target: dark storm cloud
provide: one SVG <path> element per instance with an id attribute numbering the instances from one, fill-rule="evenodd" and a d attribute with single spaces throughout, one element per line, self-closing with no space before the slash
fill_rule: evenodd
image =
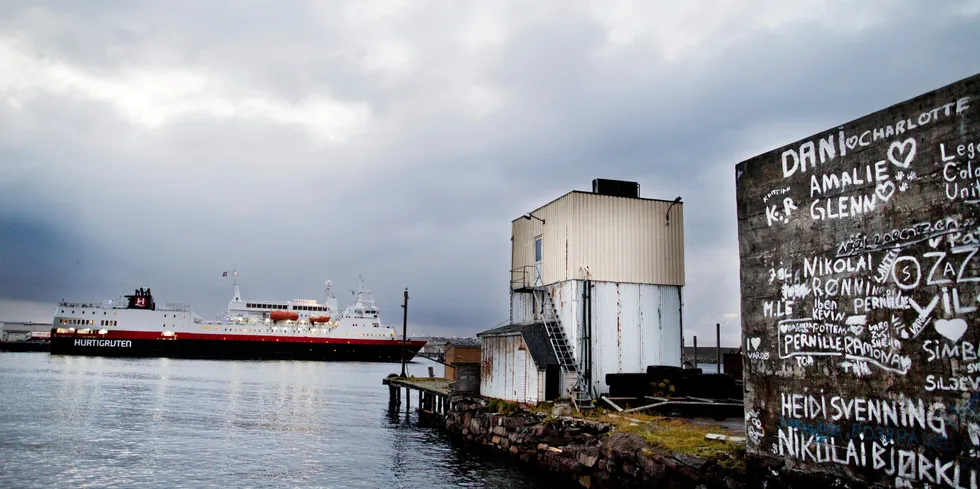
<path id="1" fill-rule="evenodd" d="M 0 101 L 15 109 L 0 112 L 0 152 L 9 179 L 31 187 L 37 208 L 12 210 L 0 216 L 36 225 L 32 240 L 53 243 L 72 233 L 87 233 L 81 252 L 106 258 L 105 282 L 72 292 L 110 296 L 129 291 L 134 280 L 171 300 L 190 303 L 207 318 L 224 309 L 232 291 L 220 272 L 238 266 L 244 296 L 257 299 L 319 297 L 328 278 L 343 305 L 360 272 L 375 291 L 386 321 L 399 322 L 402 290 L 410 287 L 410 321 L 422 331 L 472 333 L 506 320 L 511 220 L 573 189 L 588 190 L 593 177 L 639 180 L 646 198 L 684 197 L 687 272 L 685 332 L 707 334 L 709 325 L 738 310 L 738 273 L 732 168 L 738 161 L 980 71 L 970 47 L 980 44 L 976 10 L 952 3 L 945 12 L 921 3 L 829 18 L 792 16 L 766 28 L 752 19 L 753 4 L 715 26 L 687 54 L 670 58 L 651 40 L 609 49 L 607 25 L 576 8 L 556 8 L 544 15 L 526 8 L 485 15 L 415 4 L 406 12 L 378 13 L 372 4 L 260 6 L 152 3 L 99 6 L 69 2 L 40 8 L 30 3 L 6 7 L 0 23 L 26 52 L 24 65 L 37 70 L 41 59 L 65 66 L 40 76 L 36 93 L 0 76 Z M 78 282 L 90 272 L 52 267 L 41 276 Z M 855 28 L 837 26 L 863 14 L 868 22 Z M 25 263 L 44 254 L 19 247 Z M 42 288 L 18 298 L 50 299 Z M 724 336 L 727 344 L 737 341 L 737 330 Z M 319 95 L 334 102 L 311 106 Z M 494 40 L 467 45 L 469 37 Z M 24 277 L 24 268 L 3 277 Z M 74 223 L 59 216 L 68 208 Z"/>
<path id="2" fill-rule="evenodd" d="M 107 258 L 100 248 L 92 246 L 84 236 L 67 226 L 58 226 L 42 220 L 26 220 L 19 216 L 0 215 L 0 297 L 18 300 L 53 301 L 79 294 L 88 289 L 97 289 L 106 286 Z"/>

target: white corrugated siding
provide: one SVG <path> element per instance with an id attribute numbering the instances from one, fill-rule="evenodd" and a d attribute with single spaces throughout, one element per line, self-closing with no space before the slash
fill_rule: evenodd
<path id="1" fill-rule="evenodd" d="M 582 334 L 582 312 L 580 308 L 581 300 L 581 281 L 570 280 L 551 285 L 547 287 L 555 304 L 560 322 L 567 340 L 571 346 L 574 358 L 579 359 L 580 341 Z"/>
<path id="2" fill-rule="evenodd" d="M 532 357 L 527 351 L 521 335 L 515 335 L 487 337 L 481 338 L 481 354 L 482 358 L 481 379 L 481 395 L 487 397 L 532 404 L 538 403 L 540 376 Z"/>
<path id="3" fill-rule="evenodd" d="M 683 204 L 674 205 L 670 210 L 670 226 L 666 225 L 666 212 L 672 202 L 618 197 L 581 192 L 572 192 L 532 213 L 545 220 L 544 224 L 535 219 L 528 220 L 520 218 L 512 222 L 512 269 L 534 264 L 534 238 L 542 235 L 542 277 L 544 285 L 567 280 L 585 278 L 582 268 L 587 266 L 593 280 L 683 286 L 685 282 L 684 257 Z"/>
<path id="4" fill-rule="evenodd" d="M 569 276 L 567 255 L 569 236 L 574 232 L 570 228 L 573 224 L 572 199 L 575 194 L 568 194 L 531 213 L 538 218 L 545 220 L 545 225 L 536 219 L 520 218 L 512 222 L 512 270 L 524 266 L 532 266 L 534 262 L 534 241 L 537 236 L 542 235 L 542 284 L 549 284 L 565 279 Z"/>
<path id="5" fill-rule="evenodd" d="M 527 363 L 527 350 L 518 348 L 514 353 L 515 357 L 514 362 L 514 376 L 515 380 L 514 389 L 514 399 L 525 402 L 527 398 L 527 376 L 528 372 Z"/>
<path id="6" fill-rule="evenodd" d="M 511 293 L 511 324 L 531 324 L 535 322 L 535 316 L 533 306 L 532 293 Z"/>
<path id="7" fill-rule="evenodd" d="M 592 280 L 602 281 L 673 285 L 684 285 L 685 276 L 684 259 L 683 204 L 676 204 L 670 210 L 670 225 L 666 225 L 666 213 L 671 202 L 625 198 L 586 193 L 576 193 L 573 201 L 574 225 L 569 228 L 576 231 L 570 238 L 569 256 L 570 266 L 575 271 L 575 278 L 586 278 L 576 271 L 581 266 L 588 266 Z"/>
<path id="8" fill-rule="evenodd" d="M 533 377 L 534 391 L 536 394 L 536 401 L 538 402 L 542 401 L 546 399 L 545 394 L 545 370 L 537 370 Z M 529 380 L 533 379 L 529 376 Z"/>
<path id="9" fill-rule="evenodd" d="M 593 282 L 592 311 L 592 374 L 593 386 L 601 393 L 608 393 L 608 387 L 604 379 L 607 373 L 634 373 L 645 372 L 648 365 L 681 365 L 681 311 L 680 288 L 673 286 L 644 285 L 609 282 Z"/>

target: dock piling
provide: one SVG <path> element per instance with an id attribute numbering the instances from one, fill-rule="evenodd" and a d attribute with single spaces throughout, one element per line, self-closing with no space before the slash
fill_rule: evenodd
<path id="1" fill-rule="evenodd" d="M 398 378 L 393 376 L 384 379 L 383 384 L 388 385 L 392 393 L 392 398 L 401 397 L 394 391 L 400 392 L 403 386 L 406 392 L 405 422 L 410 424 L 410 401 L 413 389 L 418 391 L 418 421 L 422 423 L 444 417 L 451 406 L 451 398 L 450 381 L 445 379 L 431 378 Z M 389 409 L 391 413 L 398 413 L 397 403 L 392 402 Z"/>

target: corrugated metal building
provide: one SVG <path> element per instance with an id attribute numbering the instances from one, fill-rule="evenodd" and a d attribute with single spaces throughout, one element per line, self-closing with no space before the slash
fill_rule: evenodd
<path id="1" fill-rule="evenodd" d="M 481 354 L 481 375 L 480 394 L 484 396 L 531 404 L 559 397 L 559 366 L 543 324 L 529 324 L 527 325 L 507 325 L 477 334 L 482 341 Z"/>
<path id="2" fill-rule="evenodd" d="M 639 198 L 639 185 L 634 182 L 595 180 L 592 192 L 572 191 L 512 222 L 511 323 L 518 325 L 544 324 L 561 369 L 561 397 L 607 394 L 606 373 L 644 372 L 648 365 L 682 365 L 682 290 L 685 275 L 684 261 L 683 205 L 678 199 L 671 201 Z"/>

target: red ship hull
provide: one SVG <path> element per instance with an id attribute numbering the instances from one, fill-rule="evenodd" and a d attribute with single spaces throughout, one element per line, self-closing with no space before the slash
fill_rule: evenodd
<path id="1" fill-rule="evenodd" d="M 112 331 L 105 335 L 90 334 L 58 333 L 53 329 L 51 340 L 51 354 L 133 357 L 160 357 L 204 359 L 258 359 L 340 361 L 401 362 L 403 356 L 406 361 L 412 360 L 426 342 L 418 340 L 407 340 L 403 347 L 402 340 L 351 339 L 261 335 L 180 333 L 166 337 L 157 332 Z"/>

